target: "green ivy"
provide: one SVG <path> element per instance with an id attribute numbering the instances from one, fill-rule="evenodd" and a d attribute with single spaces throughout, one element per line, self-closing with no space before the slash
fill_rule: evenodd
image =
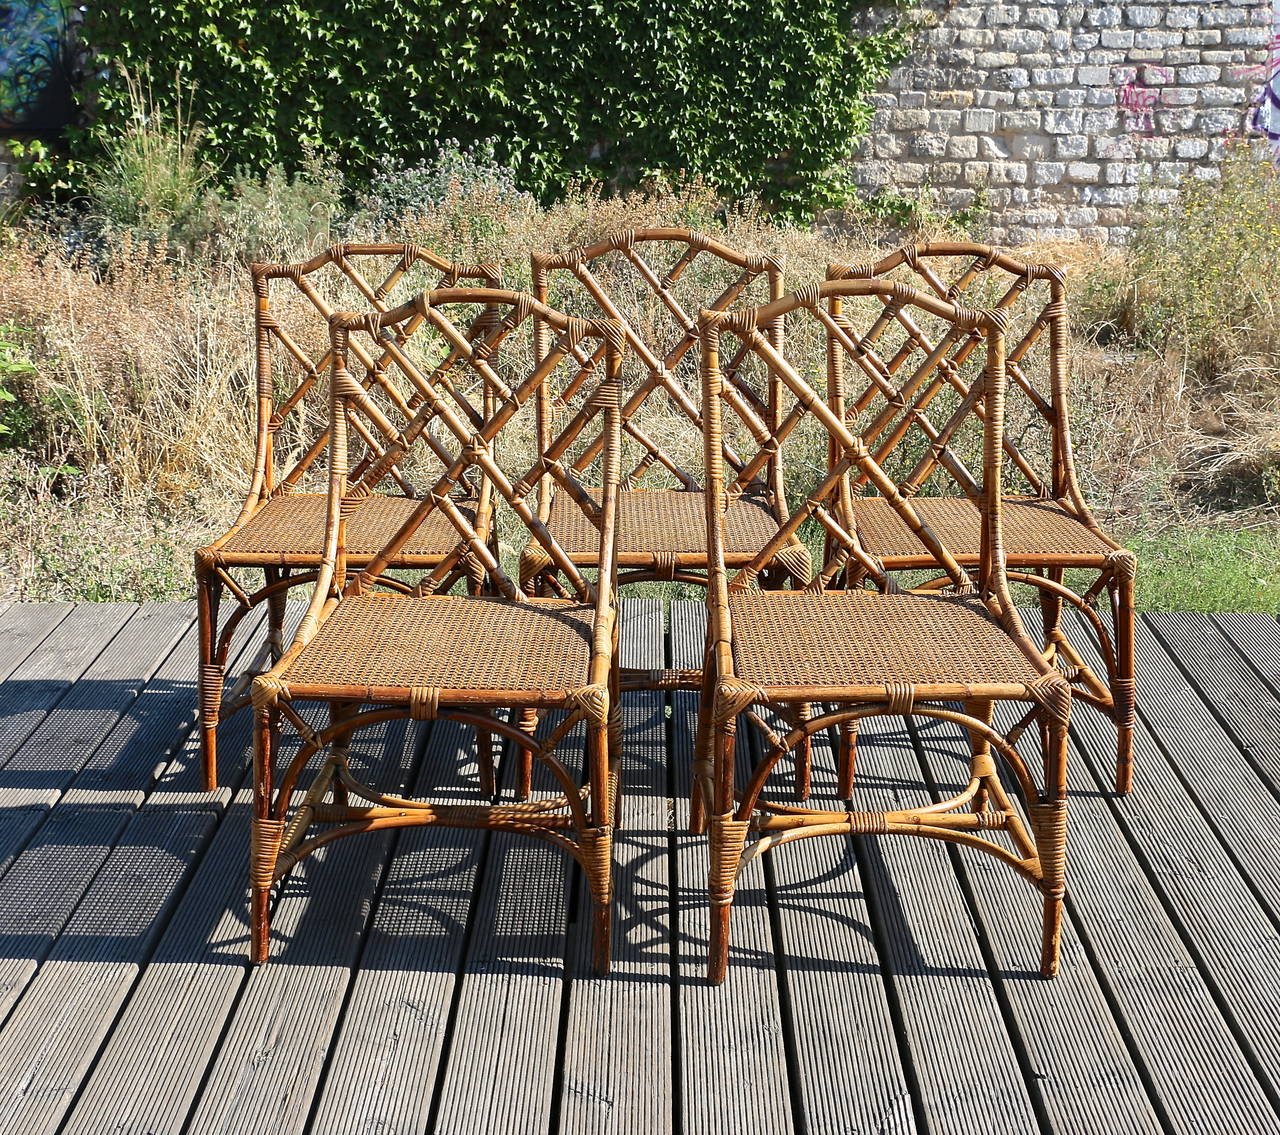
<path id="1" fill-rule="evenodd" d="M 776 0 L 722 0 L 718 3 L 634 0 L 555 5 L 479 0 L 321 0 L 312 3 L 185 0 L 120 0 L 88 9 L 84 37 L 102 57 L 95 88 L 85 92 L 94 120 L 75 148 L 90 160 L 95 140 L 119 132 L 131 109 L 118 66 L 151 74 L 153 95 L 163 99 L 162 76 L 175 76 L 192 96 L 192 114 L 204 124 L 204 154 L 225 168 L 297 168 L 309 152 L 333 153 L 357 182 L 419 159 L 439 140 L 496 141 L 498 160 L 516 171 L 519 187 L 548 199 L 575 177 L 628 187 L 660 174 L 702 177 L 731 196 L 754 192 L 792 214 L 827 205 L 847 192 L 847 182 L 832 176 L 869 118 L 865 95 L 905 50 L 907 33 L 894 3 L 872 35 L 854 34 L 854 17 L 870 0 L 820 0 L 802 5 Z"/>

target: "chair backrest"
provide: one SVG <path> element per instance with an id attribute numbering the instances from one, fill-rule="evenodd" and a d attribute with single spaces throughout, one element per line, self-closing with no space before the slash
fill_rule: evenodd
<path id="1" fill-rule="evenodd" d="M 1006 322 L 1008 392 L 1003 450 L 1008 461 L 1009 491 L 1021 495 L 1068 500 L 1087 516 L 1087 509 L 1076 480 L 1070 430 L 1067 363 L 1068 323 L 1064 278 L 1060 267 L 1024 262 L 989 246 L 965 242 L 939 242 L 903 247 L 873 265 L 830 265 L 828 280 L 884 278 L 910 284 L 957 306 L 999 310 Z M 974 496 L 976 478 L 964 463 L 964 440 L 981 434 L 982 401 L 970 398 L 964 363 L 980 347 L 981 333 L 956 327 L 944 341 L 910 331 L 890 348 L 875 351 L 875 374 L 868 371 L 867 360 L 859 360 L 860 376 L 849 373 L 842 352 L 832 350 L 828 366 L 828 400 L 834 411 L 857 425 L 877 462 L 890 469 L 899 488 L 906 496 L 922 492 L 954 493 L 954 487 L 927 484 L 940 468 L 967 496 Z M 868 483 L 865 473 L 853 475 L 853 492 Z M 841 299 L 832 298 L 830 313 L 839 320 Z"/>
<path id="2" fill-rule="evenodd" d="M 780 297 L 783 288 L 781 263 L 775 257 L 747 255 L 699 233 L 672 227 L 621 231 L 584 248 L 558 254 L 532 255 L 533 294 L 542 302 L 577 315 L 609 317 L 623 324 L 629 341 L 628 358 L 640 372 L 625 379 L 622 410 L 626 448 L 622 486 L 633 489 L 651 471 L 667 483 L 692 491 L 701 490 L 701 412 L 697 364 L 698 310 L 723 310 Z M 723 394 L 732 409 L 760 440 L 776 426 L 776 391 L 753 389 L 730 360 Z M 579 354 L 583 378 L 562 388 L 546 387 L 539 404 L 539 436 L 550 439 L 556 414 L 570 413 L 577 397 L 589 392 L 593 367 L 598 363 L 601 347 L 593 355 Z M 782 495 L 782 472 L 774 460 L 759 473 L 758 487 Z M 730 465 L 740 466 L 741 460 L 731 447 L 723 456 Z M 769 330 L 776 345 L 781 346 L 781 323 Z M 539 327 L 538 351 L 543 351 L 548 338 Z M 585 447 L 582 457 L 591 459 L 595 444 Z"/>
<path id="3" fill-rule="evenodd" d="M 860 544 L 840 507 L 840 493 L 851 477 L 860 477 L 886 498 L 931 558 L 941 565 L 958 591 L 976 590 L 1022 631 L 1005 581 L 1001 505 L 1006 374 L 1004 311 L 966 309 L 907 285 L 873 278 L 813 284 L 766 306 L 737 313 L 702 312 L 701 317 L 706 442 L 710 602 L 726 601 L 729 589 L 748 589 L 784 542 L 814 521 L 826 535 L 827 553 L 809 588 L 822 591 L 841 575 L 868 577 L 883 591 L 897 590 L 893 577 Z M 976 500 L 982 512 L 981 556 L 975 580 L 918 513 L 910 499 L 884 469 L 865 440 L 803 377 L 800 366 L 760 331 L 781 316 L 789 318 L 788 338 L 806 330 L 800 323 L 820 325 L 846 362 L 863 369 L 891 321 L 904 335 L 932 337 L 934 342 L 956 342 L 977 335 L 977 345 L 969 352 L 982 365 L 969 388 L 968 400 L 982 411 L 982 464 L 976 475 Z M 808 415 L 833 456 L 818 484 L 792 510 L 775 538 L 730 578 L 723 562 L 723 522 L 730 499 L 740 490 L 740 478 L 726 472 L 721 459 L 721 357 L 740 343 L 763 363 L 787 391 L 798 415 Z M 830 312 L 832 300 L 840 301 L 837 316 Z"/>
<path id="4" fill-rule="evenodd" d="M 318 462 L 328 443 L 328 418 L 323 379 L 331 365 L 328 319 L 336 311 L 357 308 L 386 312 L 402 297 L 432 286 L 453 286 L 468 279 L 496 289 L 502 282 L 496 265 L 458 266 L 415 244 L 347 243 L 333 246 L 309 261 L 295 264 L 255 264 L 250 268 L 256 300 L 255 316 L 257 425 L 257 449 L 249 496 L 239 524 L 266 498 L 300 488 L 309 473 L 320 474 Z M 364 369 L 368 385 L 373 385 L 386 358 L 358 344 L 352 363 Z M 400 490 L 413 495 L 407 479 L 396 469 L 389 474 Z M 368 422 L 357 426 L 373 444 L 379 432 Z M 280 436 L 288 436 L 289 445 L 281 445 Z"/>
<path id="5" fill-rule="evenodd" d="M 448 590 L 467 570 L 481 569 L 503 595 L 516 602 L 526 601 L 477 525 L 457 504 L 471 474 L 487 482 L 583 601 L 596 601 L 599 588 L 611 592 L 613 585 L 613 517 L 621 456 L 619 381 L 625 335 L 619 323 L 604 318 L 588 321 L 568 317 L 521 293 L 499 289 L 445 288 L 423 293 L 389 311 L 364 314 L 338 313 L 330 319 L 332 355 L 329 520 L 321 587 L 333 597 L 387 584 L 424 594 Z M 352 373 L 351 362 L 362 338 L 386 346 L 389 369 L 411 375 L 422 368 L 408 353 L 419 341 L 453 372 L 450 383 L 420 383 L 421 401 L 367 464 L 351 461 L 352 423 L 367 416 L 368 389 Z M 430 448 L 441 471 L 401 528 L 364 570 L 347 579 L 345 520 L 385 473 L 423 445 Z M 592 354 L 602 346 L 603 373 L 594 395 L 546 446 L 526 445 L 519 476 L 511 477 L 494 456 L 499 435 L 534 437 L 532 422 L 524 426 L 544 382 L 575 381 L 583 349 Z M 594 584 L 580 572 L 537 515 L 536 496 L 547 480 L 567 493 L 601 534 L 600 569 Z M 458 535 L 453 548 L 413 586 L 393 584 L 382 576 L 420 526 L 438 511 Z M 598 415 L 604 420 L 599 457 L 586 467 L 605 491 L 599 499 L 584 486 L 581 470 L 570 460 L 577 437 Z M 535 354 L 511 339 L 531 330 L 534 317 L 551 337 L 545 351 Z M 483 409 L 465 394 L 467 386 L 490 395 Z"/>

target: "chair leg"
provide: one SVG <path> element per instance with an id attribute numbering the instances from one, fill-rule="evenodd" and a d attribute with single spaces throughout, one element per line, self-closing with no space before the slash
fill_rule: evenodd
<path id="1" fill-rule="evenodd" d="M 810 736 L 806 734 L 802 740 L 795 746 L 795 774 L 796 780 L 795 789 L 797 797 L 802 800 L 806 800 L 810 797 L 812 776 L 812 749 Z M 802 703 L 797 710 L 797 722 L 803 724 L 812 718 L 812 706 L 808 703 Z"/>
<path id="2" fill-rule="evenodd" d="M 729 956 L 731 911 L 736 885 L 736 876 L 745 846 L 748 824 L 724 814 L 711 817 L 709 846 L 710 864 L 710 930 L 707 979 L 715 985 L 725 980 Z"/>
<path id="3" fill-rule="evenodd" d="M 1040 865 L 1040 885 L 1043 896 L 1043 911 L 1040 971 L 1045 978 L 1055 976 L 1059 963 L 1065 881 L 1066 836 L 1067 830 L 1066 765 L 1068 737 L 1066 720 L 1050 719 L 1045 728 L 1047 746 L 1045 754 L 1046 786 L 1042 801 L 1030 807 L 1032 823 Z"/>
<path id="4" fill-rule="evenodd" d="M 520 746 L 516 751 L 517 769 L 517 781 L 515 789 L 516 797 L 521 800 L 528 799 L 531 793 L 532 776 L 534 756 L 530 749 Z M 526 708 L 520 712 L 519 729 L 531 737 L 536 732 L 538 721 L 538 711 L 533 708 Z"/>
<path id="5" fill-rule="evenodd" d="M 1117 738 L 1116 773 L 1116 792 L 1123 794 L 1129 792 L 1132 786 L 1133 740 L 1136 706 L 1134 641 L 1135 627 L 1134 591 L 1135 587 L 1134 571 L 1119 571 L 1111 587 L 1114 618 L 1116 657 L 1116 674 L 1112 689 Z"/>
<path id="6" fill-rule="evenodd" d="M 838 777 L 837 795 L 842 799 L 850 799 L 853 795 L 855 779 L 858 735 L 858 720 L 851 720 L 841 724 L 839 728 Z"/>
<path id="7" fill-rule="evenodd" d="M 496 779 L 493 752 L 493 733 L 489 730 L 476 727 L 476 742 L 478 773 L 481 793 L 492 797 L 496 792 Z M 527 787 L 524 796 L 528 795 Z"/>
<path id="8" fill-rule="evenodd" d="M 339 769 L 345 769 L 348 765 L 352 736 L 352 730 L 334 734 L 329 746 L 329 760 Z M 329 702 L 329 718 L 331 726 L 337 725 L 345 719 L 355 716 L 359 710 L 359 703 L 334 699 Z M 336 775 L 332 781 L 329 791 L 335 805 L 346 806 L 348 802 L 348 795 L 346 787 Z"/>
<path id="9" fill-rule="evenodd" d="M 251 963 L 257 965 L 265 962 L 269 959 L 270 919 L 269 905 L 271 889 L 254 887 L 251 893 Z"/>
<path id="10" fill-rule="evenodd" d="M 287 608 L 287 587 L 271 594 L 267 599 L 268 613 L 268 641 L 272 662 L 278 662 L 284 651 L 284 627 Z M 264 572 L 266 585 L 270 585 L 289 577 L 289 568 L 266 568 Z"/>
<path id="11" fill-rule="evenodd" d="M 598 973 L 608 973 L 611 965 L 613 886 L 612 841 L 616 824 L 615 801 L 620 790 L 618 770 L 612 757 L 610 731 L 607 722 L 589 727 L 587 739 L 587 759 L 589 778 L 592 830 L 579 834 L 579 845 L 592 903 L 593 964 Z"/>
<path id="12" fill-rule="evenodd" d="M 1053 647 L 1061 640 L 1062 634 L 1061 623 L 1063 607 L 1062 599 L 1057 595 L 1047 590 L 1037 589 L 1043 630 L 1043 641 L 1046 649 Z M 1062 583 L 1065 573 L 1060 567 L 1046 570 L 1046 576 L 1051 582 Z"/>
<path id="13" fill-rule="evenodd" d="M 994 702 L 988 699 L 970 699 L 963 702 L 964 711 L 969 716 L 990 725 L 993 716 Z M 990 744 L 986 738 L 975 731 L 969 731 L 970 748 L 976 759 L 990 756 Z M 973 799 L 971 811 L 978 813 L 986 811 L 988 801 L 986 789 L 980 786 Z"/>
<path id="14" fill-rule="evenodd" d="M 255 725 L 253 766 L 254 778 L 254 808 L 251 830 L 250 867 L 251 906 L 250 917 L 250 955 L 252 963 L 259 964 L 268 960 L 270 944 L 270 893 L 285 822 L 271 817 L 273 785 L 273 755 L 278 716 L 275 708 L 255 708 Z"/>
<path id="15" fill-rule="evenodd" d="M 219 603 L 222 585 L 215 572 L 196 560 L 196 579 L 199 651 L 198 692 L 201 754 L 206 792 L 216 790 L 218 782 L 217 761 L 217 731 L 223 694 L 225 673 L 217 658 L 217 626 Z"/>
<path id="16" fill-rule="evenodd" d="M 717 795 L 709 822 L 709 930 L 708 981 L 717 984 L 724 980 L 727 969 L 730 940 L 730 922 L 737 875 L 750 823 L 734 818 L 734 757 L 736 721 L 732 718 L 724 722 L 716 722 L 712 741 L 715 758 L 713 781 Z"/>
<path id="17" fill-rule="evenodd" d="M 689 830 L 691 834 L 700 835 L 706 832 L 708 807 L 711 802 L 705 798 L 706 786 L 711 780 L 715 764 L 712 750 L 714 743 L 713 715 L 714 703 L 714 686 L 713 659 L 708 651 L 703 658 L 703 678 L 700 688 L 695 732 L 693 758 L 690 779 L 690 809 Z"/>

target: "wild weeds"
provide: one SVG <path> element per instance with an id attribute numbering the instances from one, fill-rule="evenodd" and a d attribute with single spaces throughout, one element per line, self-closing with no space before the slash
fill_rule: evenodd
<path id="1" fill-rule="evenodd" d="M 104 172 L 97 208 L 118 200 L 111 231 L 87 255 L 71 221 L 51 226 L 18 219 L 0 238 L 0 323 L 23 372 L 0 382 L 19 402 L 0 402 L 6 423 L 20 412 L 23 438 L 0 437 L 0 568 L 7 593 L 66 597 L 131 598 L 186 595 L 189 551 L 232 519 L 242 499 L 252 458 L 252 299 L 244 258 L 302 259 L 342 236 L 413 241 L 459 262 L 500 262 L 510 286 L 528 287 L 528 251 L 573 249 L 620 229 L 665 225 L 698 229 L 748 252 L 781 256 L 791 285 L 820 280 L 829 262 L 861 262 L 881 255 L 885 233 L 855 218 L 807 229 L 777 223 L 755 203 L 727 204 L 703 183 L 612 196 L 580 185 L 546 208 L 519 194 L 479 154 L 383 184 L 380 201 L 344 217 L 341 179 L 319 161 L 295 177 L 236 178 L 214 199 L 210 171 L 182 165 L 191 127 L 173 121 L 165 145 L 138 135 L 124 140 L 109 188 Z M 1075 329 L 1072 359 L 1075 441 L 1086 490 L 1119 534 L 1134 533 L 1154 566 L 1149 602 L 1165 602 L 1162 548 L 1190 553 L 1192 545 L 1152 533 L 1180 531 L 1209 506 L 1261 505 L 1280 496 L 1277 298 L 1280 294 L 1280 199 L 1275 172 L 1238 156 L 1224 168 L 1222 187 L 1189 188 L 1180 206 L 1151 221 L 1130 252 L 1063 245 L 1023 250 L 1026 256 L 1065 263 Z M 1266 513 L 1250 512 L 1261 524 L 1246 541 L 1204 537 L 1221 569 L 1207 604 L 1236 607 L 1250 601 L 1246 581 L 1277 543 L 1265 526 Z M 324 328 L 301 296 L 281 302 L 276 315 L 298 340 L 323 352 Z M 823 343 L 798 332 L 789 341 L 802 370 L 821 383 Z M 799 488 L 821 465 L 822 452 L 797 449 L 791 463 Z M 134 161 L 179 162 L 172 181 L 134 170 Z M 126 183 L 140 188 L 134 215 L 116 196 Z M 643 424 L 673 437 L 683 425 L 657 417 Z M 672 441 L 696 468 L 696 443 Z M 285 429 L 276 439 L 283 450 L 301 438 Z M 422 273 L 404 281 L 410 289 L 430 284 Z M 184 211 L 198 197 L 212 214 Z M 713 280 L 691 279 L 689 297 Z"/>

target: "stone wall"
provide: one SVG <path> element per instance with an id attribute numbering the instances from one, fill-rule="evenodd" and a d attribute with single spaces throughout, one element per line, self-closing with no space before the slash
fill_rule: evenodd
<path id="1" fill-rule="evenodd" d="M 1242 133 L 1264 147 L 1268 109 L 1258 101 L 1280 62 L 1280 0 L 1166 0 L 1162 3 L 1126 4 L 1076 0 L 1017 0 L 1005 3 L 925 0 L 920 6 L 923 24 L 910 55 L 875 97 L 873 123 L 855 158 L 855 176 L 863 190 L 929 196 L 949 211 L 981 206 L 990 211 L 993 242 L 1017 244 L 1040 238 L 1122 241 L 1129 235 L 1134 204 L 1170 200 L 1185 175 L 1214 180 L 1229 136 Z"/>

